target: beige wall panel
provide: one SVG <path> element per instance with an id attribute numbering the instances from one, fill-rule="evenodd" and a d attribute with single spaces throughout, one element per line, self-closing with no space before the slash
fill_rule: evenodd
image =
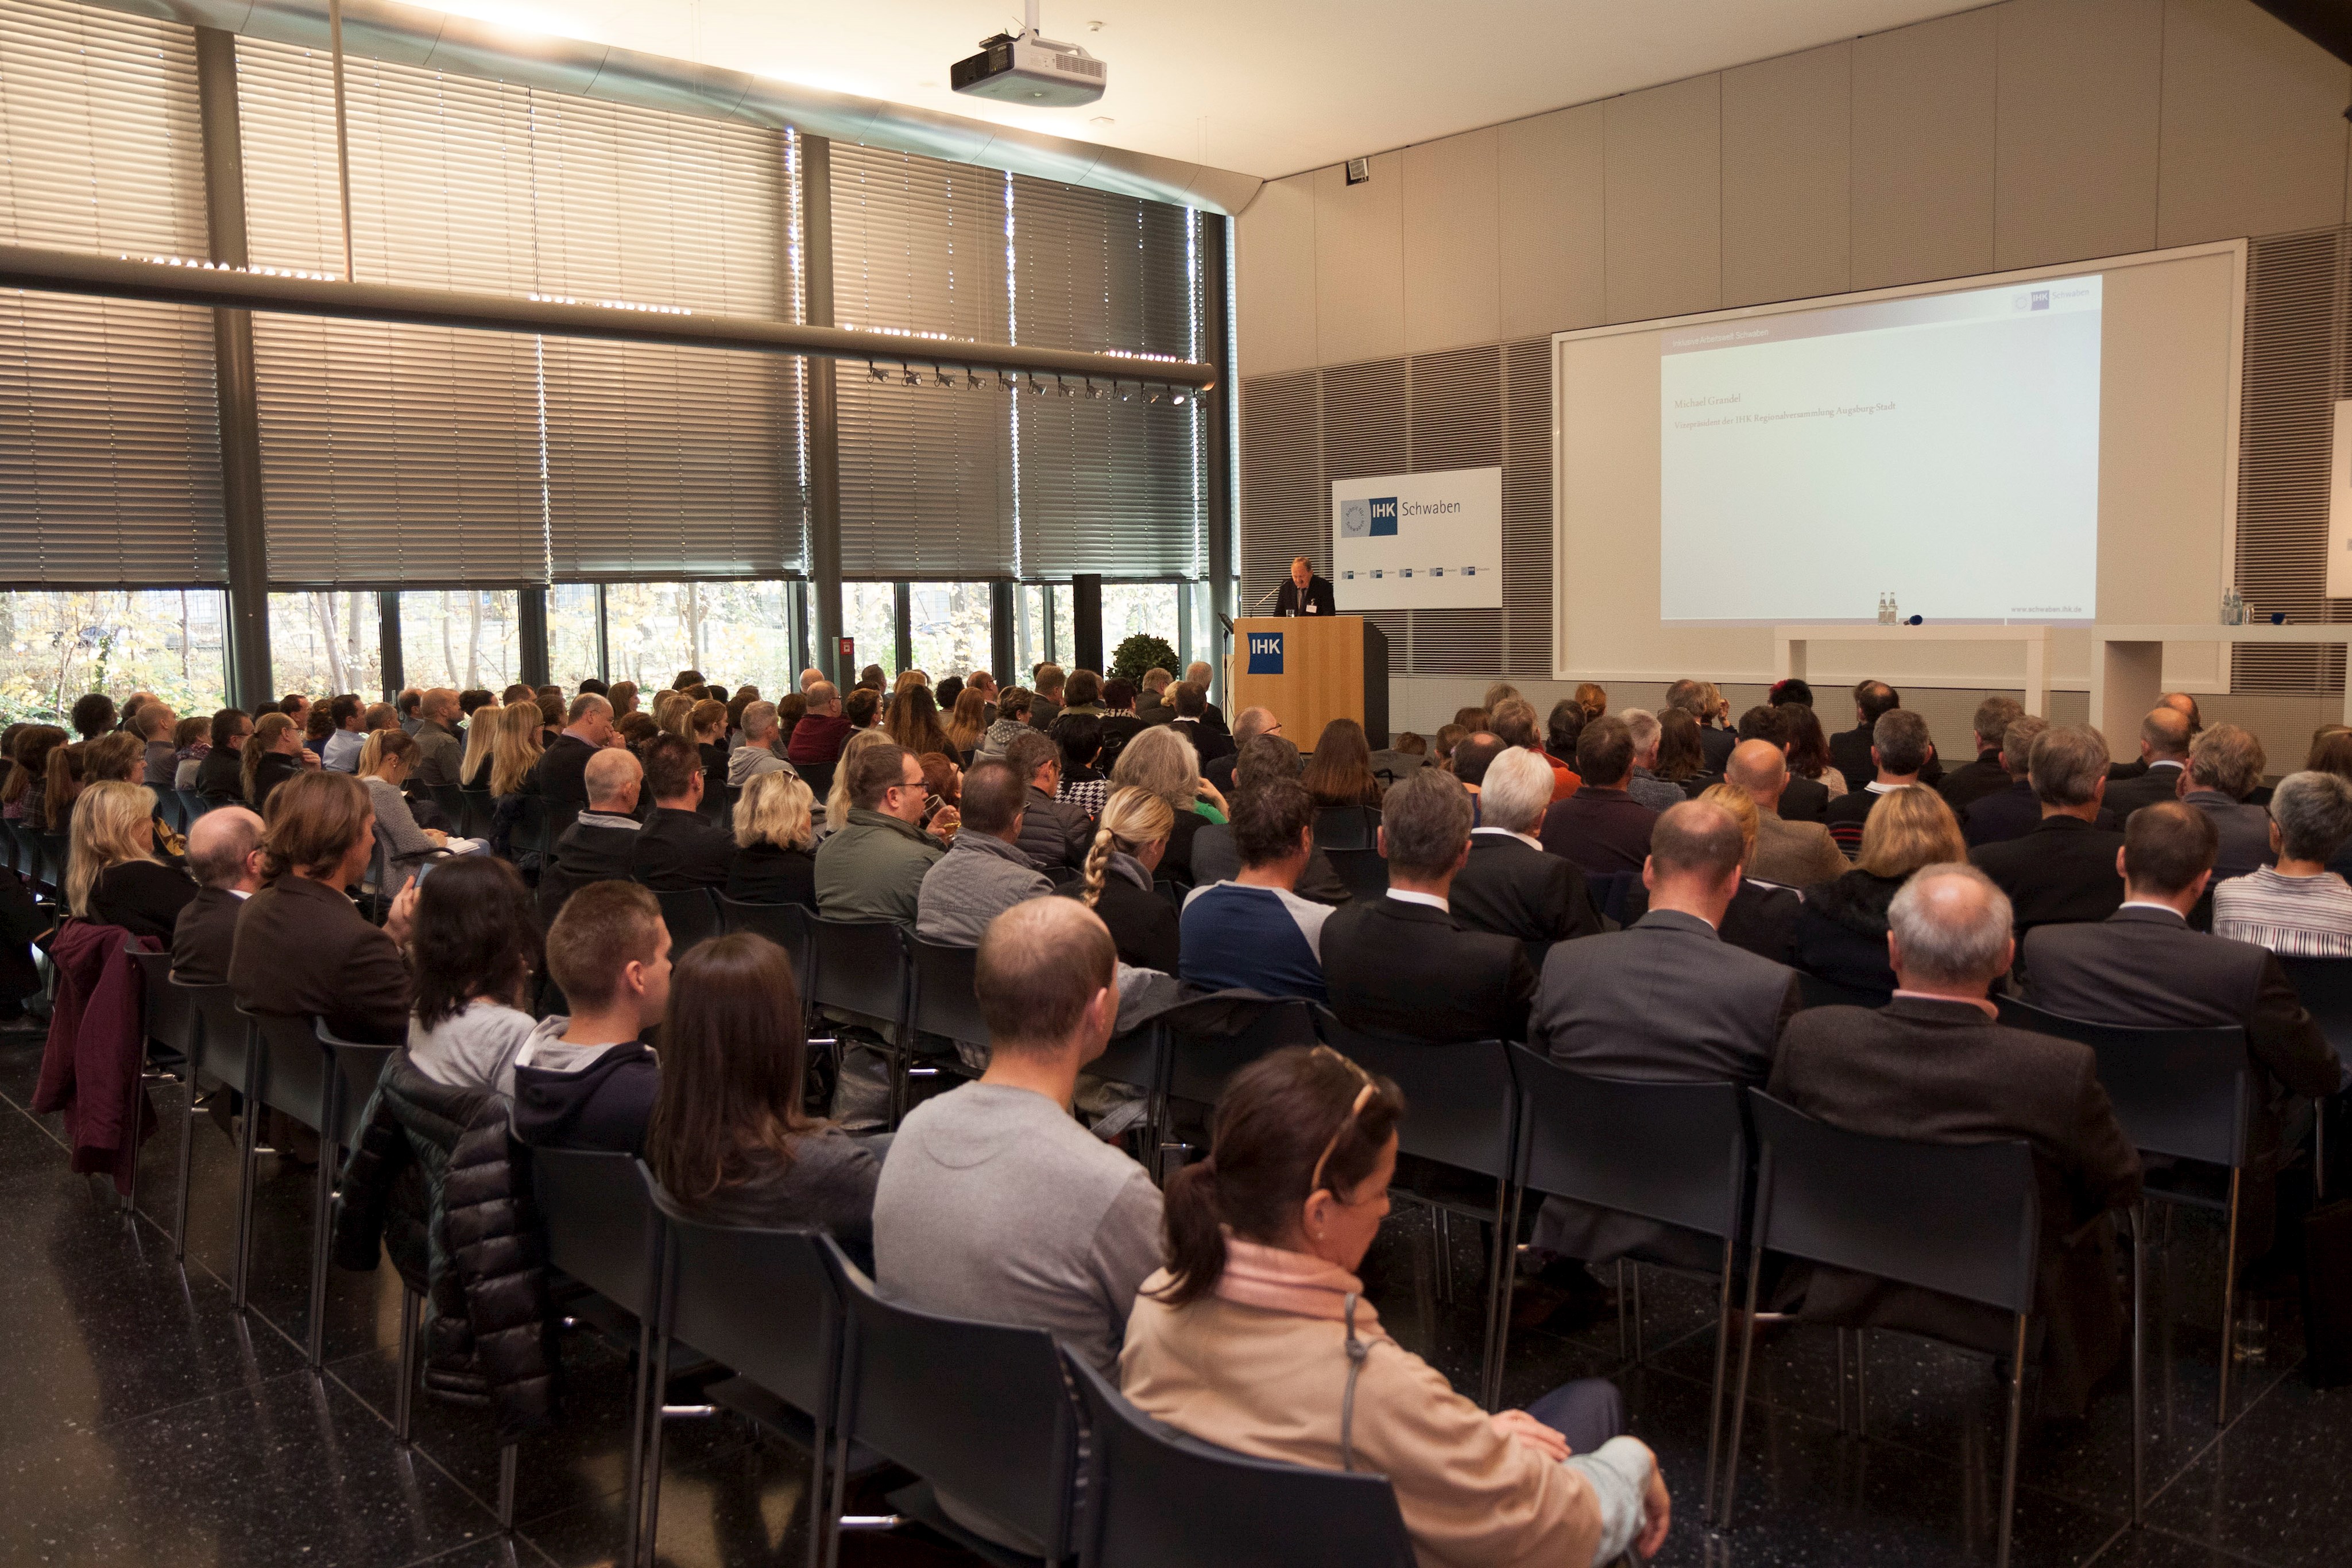
<path id="1" fill-rule="evenodd" d="M 1999 11 L 1986 8 L 1862 38 L 1853 45 L 1852 204 L 1852 288 L 1863 289 L 1987 272 L 1994 266 L 1995 138 Z"/>
<path id="2" fill-rule="evenodd" d="M 1603 210 L 1605 106 L 1597 102 L 1498 126 L 1497 159 L 1500 214 L 1500 338 L 1509 339 L 1601 324 L 1606 318 Z"/>
<path id="3" fill-rule="evenodd" d="M 1315 204 L 1312 172 L 1266 183 L 1237 221 L 1235 230 L 1237 370 L 1251 375 L 1309 368 L 1317 364 Z"/>
<path id="4" fill-rule="evenodd" d="M 2343 221 L 2347 128 L 2341 112 L 2352 92 L 2352 69 L 2245 0 L 2168 0 L 2165 7 L 2158 246 L 2171 246 L 2328 225 Z"/>
<path id="5" fill-rule="evenodd" d="M 2147 249 L 2156 243 L 2163 0 L 2013 0 L 2000 12 L 1995 266 L 2006 269 Z"/>
<path id="6" fill-rule="evenodd" d="M 1606 314 L 1609 321 L 1628 321 L 1714 309 L 1721 306 L 1720 226 L 1720 79 L 1710 74 L 1611 99 L 1605 107 Z"/>
<path id="7" fill-rule="evenodd" d="M 1399 355 L 1404 351 L 1403 251 L 1402 247 L 1403 154 L 1392 152 L 1371 158 L 1371 180 L 1353 187 L 1346 184 L 1343 165 L 1311 172 L 1316 206 L 1316 324 L 1319 364 L 1330 365 Z"/>
<path id="8" fill-rule="evenodd" d="M 1733 306 L 1846 292 L 1850 286 L 1852 44 L 1842 43 L 1723 72 L 1721 145 L 1722 304 Z"/>
<path id="9" fill-rule="evenodd" d="M 1411 148 L 1403 152 L 1402 232 L 1406 348 L 1414 352 L 1492 341 L 1501 336 L 1499 294 L 1500 204 L 1497 161 L 1498 131 L 1489 127 Z"/>

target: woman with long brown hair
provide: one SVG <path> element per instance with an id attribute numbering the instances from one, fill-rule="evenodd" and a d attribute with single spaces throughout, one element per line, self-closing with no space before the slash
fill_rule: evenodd
<path id="1" fill-rule="evenodd" d="M 36 724 L 24 727 L 16 736 L 5 784 L 0 784 L 0 815 L 10 821 L 25 821 L 37 826 L 42 824 L 42 807 L 49 754 L 68 743 L 68 731 L 55 726 Z"/>
<path id="2" fill-rule="evenodd" d="M 895 743 L 918 757 L 929 752 L 947 752 L 950 746 L 947 734 L 939 722 L 937 706 L 929 688 L 919 684 L 902 683 L 899 690 L 891 699 L 883 727 Z"/>
<path id="3" fill-rule="evenodd" d="M 1382 788 L 1371 770 L 1370 744 L 1360 723 L 1351 718 L 1337 718 L 1327 723 L 1299 780 L 1315 798 L 1318 808 L 1379 807 L 1382 797 Z"/>
<path id="4" fill-rule="evenodd" d="M 781 947 L 752 932 L 736 932 L 698 944 L 675 963 L 660 1039 L 660 1087 L 646 1144 L 647 1162 L 671 1198 L 691 1213 L 718 1222 L 764 1227 L 823 1226 L 854 1255 L 870 1263 L 872 1205 L 881 1163 L 865 1144 L 805 1112 L 806 1046 L 801 1003 L 790 962 Z"/>
<path id="5" fill-rule="evenodd" d="M 1398 1088 L 1326 1047 L 1286 1047 L 1236 1072 L 1216 1107 L 1210 1155 L 1170 1177 L 1164 1198 L 1166 1267 L 1145 1281 L 1128 1322 L 1119 1370 L 1124 1395 L 1140 1409 L 1192 1437 L 1260 1458 L 1386 1476 L 1423 1563 L 1542 1563 L 1566 1568 L 1612 1563 L 1637 1542 L 1644 1557 L 1664 1544 L 1671 1505 L 1650 1449 L 1621 1433 L 1622 1409 L 1612 1386 L 1598 1379 L 1567 1385 L 1526 1408 L 1488 1415 L 1385 1331 L 1356 1272 L 1386 1217 L 1405 1104 Z"/>
<path id="6" fill-rule="evenodd" d="M 264 811 L 269 797 L 280 784 L 302 772 L 300 735 L 291 716 L 279 713 L 264 715 L 255 722 L 253 731 L 242 747 L 241 763 L 245 800 L 255 811 Z"/>
<path id="7" fill-rule="evenodd" d="M 969 766 L 981 741 L 987 732 L 988 693 L 975 687 L 967 686 L 958 693 L 953 709 L 944 727 L 947 737 L 963 765 Z"/>
<path id="8" fill-rule="evenodd" d="M 1653 770 L 1659 779 L 1685 787 L 1691 779 L 1704 776 L 1707 772 L 1699 724 L 1692 715 L 1681 709 L 1669 708 L 1658 715 L 1661 729 L 1658 759 Z"/>
<path id="9" fill-rule="evenodd" d="M 1852 786 L 1832 761 L 1832 754 L 1825 730 L 1817 714 L 1808 705 L 1791 702 L 1777 705 L 1786 736 L 1788 769 L 1791 777 L 1821 781 L 1832 800 L 1848 792 Z"/>

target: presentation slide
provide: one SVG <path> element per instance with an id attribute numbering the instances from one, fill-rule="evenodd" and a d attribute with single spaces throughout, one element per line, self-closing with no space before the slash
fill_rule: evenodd
<path id="1" fill-rule="evenodd" d="M 1663 329 L 1658 332 L 1660 617 L 1664 622 L 1872 622 L 1890 594 L 1902 615 L 1937 622 L 2088 622 L 2097 615 L 2103 276 L 2085 275 Z"/>

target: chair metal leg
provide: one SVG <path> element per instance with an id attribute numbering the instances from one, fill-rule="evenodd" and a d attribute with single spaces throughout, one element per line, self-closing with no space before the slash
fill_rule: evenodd
<path id="1" fill-rule="evenodd" d="M 1482 1353 L 1482 1390 L 1485 1406 L 1491 1411 L 1499 1406 L 1503 1375 L 1499 1316 L 1504 1297 L 1506 1271 L 1516 1265 L 1512 1243 L 1517 1231 L 1507 1221 L 1512 1211 L 1511 1196 L 1507 1181 L 1498 1184 L 1489 1262 Z"/>
<path id="2" fill-rule="evenodd" d="M 1853 1332 L 1854 1359 L 1855 1414 L 1853 1431 L 1856 1437 L 1866 1437 L 1866 1357 L 1867 1330 L 1858 1327 Z"/>
<path id="3" fill-rule="evenodd" d="M 415 1389 L 417 1371 L 418 1312 L 422 1299 L 404 1283 L 402 1293 L 398 1361 L 399 1382 L 394 1399 L 395 1439 L 404 1445 L 411 1440 Z"/>
<path id="4" fill-rule="evenodd" d="M 241 1311 L 247 1305 L 247 1289 L 259 1118 L 264 1113 L 253 1087 L 254 1073 L 248 1069 L 244 1103 L 233 1280 L 233 1306 Z M 257 1055 L 257 1051 L 249 1051 L 248 1061 Z"/>
<path id="5" fill-rule="evenodd" d="M 2229 1398 L 2230 1375 L 2234 1354 L 2234 1322 L 2237 1245 L 2242 1170 L 2233 1167 L 2231 1177 L 2223 1270 L 2224 1284 L 2221 1309 L 2220 1367 L 2216 1418 L 2217 1428 L 2226 1424 Z"/>
<path id="6" fill-rule="evenodd" d="M 1625 1277 L 1625 1260 L 1621 1257 L 1614 1264 L 1614 1290 L 1617 1317 L 1617 1355 L 1621 1364 L 1626 1359 L 1628 1341 L 1626 1317 L 1628 1300 Z"/>
<path id="7" fill-rule="evenodd" d="M 135 1211 L 143 1118 L 142 1113 L 147 1104 L 146 1094 L 149 1077 L 142 1063 L 142 1069 L 135 1078 L 130 1100 L 126 1155 L 129 1164 L 129 1182 L 120 1199 L 120 1212 L 127 1218 Z"/>
<path id="8" fill-rule="evenodd" d="M 2126 1212 L 2132 1244 L 2132 1525 L 2141 1524 L 2145 1496 L 2144 1471 L 2146 1444 L 2145 1374 L 2146 1324 L 2145 1313 L 2146 1231 L 2146 1206 L 2144 1200 Z"/>
<path id="9" fill-rule="evenodd" d="M 1498 1276 L 1491 1333 L 1498 1399 L 1501 1371 L 1507 1362 L 1507 1345 L 1517 1264 L 1517 1247 L 1525 1188 L 1514 1187 L 1507 1218 L 1498 1216 Z"/>
<path id="10" fill-rule="evenodd" d="M 838 1522 L 845 1501 L 848 1453 L 852 1443 L 848 1430 L 845 1427 L 835 1435 L 835 1448 L 830 1479 L 831 1490 L 825 1503 L 826 1542 L 824 1568 L 837 1568 L 840 1533 Z"/>
<path id="11" fill-rule="evenodd" d="M 189 1194 L 192 1183 L 193 1145 L 195 1137 L 199 1113 L 196 1073 L 192 1059 L 185 1072 L 187 1094 L 177 1164 L 176 1181 L 173 1257 L 175 1262 L 184 1262 L 186 1249 Z"/>
<path id="12" fill-rule="evenodd" d="M 1736 1245 L 1732 1238 L 1726 1237 L 1717 1317 L 1717 1342 L 1711 1390 L 1706 1477 L 1701 1514 L 1706 1522 L 1713 1523 L 1722 1409 L 1732 1298 L 1732 1282 Z"/>
<path id="13" fill-rule="evenodd" d="M 830 1499 L 828 1462 L 832 1450 L 831 1434 L 822 1418 L 816 1424 L 811 1447 L 811 1477 L 805 1496 L 807 1515 L 806 1568 L 822 1568 L 827 1526 L 837 1521 L 837 1514 L 828 1520 L 827 1504 Z"/>
<path id="14" fill-rule="evenodd" d="M 667 1333 L 655 1333 L 655 1362 L 648 1415 L 649 1432 L 646 1454 L 646 1500 L 644 1512 L 643 1562 L 649 1568 L 657 1561 L 658 1522 L 664 1447 L 664 1409 L 669 1364 L 670 1343 Z"/>
<path id="15" fill-rule="evenodd" d="M 2326 1195 L 2326 1146 L 2325 1124 L 2328 1101 L 2326 1097 L 2314 1100 L 2315 1117 L 2314 1131 L 2314 1175 L 2315 1201 L 2325 1201 Z"/>
<path id="16" fill-rule="evenodd" d="M 1448 1306 L 1453 1302 L 1453 1280 L 1449 1211 L 1441 1205 L 1433 1207 L 1434 1221 L 1433 1245 L 1438 1300 Z"/>
<path id="17" fill-rule="evenodd" d="M 1847 1414 L 1847 1394 L 1849 1375 L 1848 1344 L 1850 1331 L 1840 1325 L 1834 1331 L 1836 1341 L 1836 1430 L 1842 1437 L 1848 1431 Z"/>
<path id="18" fill-rule="evenodd" d="M 1638 1260 L 1633 1260 L 1630 1270 L 1631 1287 L 1631 1311 L 1633 1329 L 1633 1360 L 1637 1365 L 1645 1360 L 1643 1312 L 1641 1291 L 1641 1266 Z"/>
<path id="19" fill-rule="evenodd" d="M 517 1443 L 507 1443 L 499 1448 L 499 1476 L 497 1510 L 498 1521 L 501 1533 L 511 1534 L 514 1529 L 519 1448 Z"/>
<path id="20" fill-rule="evenodd" d="M 2021 1312 L 2017 1319 L 2011 1374 L 2011 1388 L 2007 1425 L 1995 1568 L 2007 1568 L 2011 1541 L 2014 1497 L 2023 1398 L 2024 1364 L 2028 1340 L 2028 1316 Z"/>
<path id="21" fill-rule="evenodd" d="M 1734 1396 L 1732 1421 L 1725 1458 L 1725 1479 L 1719 1529 L 1729 1530 L 1733 1524 L 1738 1449 L 1743 1433 L 1745 1409 L 1753 1354 L 1754 1325 L 1763 1249 L 1759 1244 L 1752 1248 L 1745 1301 L 1745 1312 L 1740 1323 L 1741 1342 Z M 1764 1197 L 1769 1200 L 1769 1164 L 1763 1173 Z M 1759 1232 L 1763 1209 L 1758 1209 Z"/>
<path id="22" fill-rule="evenodd" d="M 307 1365 L 315 1375 L 322 1369 L 323 1358 L 324 1316 L 331 1228 L 336 1146 L 331 1135 L 321 1134 L 315 1183 L 313 1228 L 311 1244 L 309 1318 L 307 1339 Z"/>
<path id="23" fill-rule="evenodd" d="M 627 1459 L 628 1494 L 625 1510 L 624 1564 L 635 1568 L 642 1557 L 643 1465 L 648 1403 L 648 1384 L 652 1375 L 653 1354 L 653 1325 L 648 1322 L 641 1322 L 635 1361 Z"/>

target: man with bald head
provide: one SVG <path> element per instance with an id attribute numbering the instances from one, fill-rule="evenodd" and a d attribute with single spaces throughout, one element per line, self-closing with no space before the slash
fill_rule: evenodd
<path id="1" fill-rule="evenodd" d="M 1759 825 L 1748 874 L 1758 880 L 1801 889 L 1843 876 L 1849 863 L 1824 825 L 1815 821 L 1790 822 L 1780 817 L 1778 807 L 1790 780 L 1783 747 L 1767 739 L 1740 741 L 1726 763 L 1726 782 L 1745 791 L 1757 805 Z"/>
<path id="2" fill-rule="evenodd" d="M 582 770 L 586 806 L 555 841 L 539 883 L 538 897 L 543 925 L 551 925 L 572 893 L 592 882 L 629 879 L 642 825 L 637 817 L 644 768 L 626 747 L 606 747 L 596 750 Z"/>
<path id="3" fill-rule="evenodd" d="M 2009 969 L 2014 947 L 2010 901 L 1980 870 L 1941 862 L 1916 871 L 1892 901 L 1888 946 L 1898 986 L 1885 1009 L 1835 1007 L 1809 1009 L 1790 1023 L 1768 1089 L 1790 1106 L 1848 1132 L 1956 1145 L 2020 1138 L 2032 1144 L 2042 1178 L 2041 1258 L 2034 1316 L 2043 1327 L 2042 1397 L 2052 1416 L 2078 1416 L 2090 1387 L 2116 1364 L 2124 1343 L 2109 1214 L 2137 1200 L 2143 1181 L 2140 1162 L 2101 1087 L 2089 1047 L 2000 1025 L 1988 990 Z M 2009 1314 L 1835 1270 L 1818 1269 L 1790 1281 L 1783 1298 L 1801 1296 L 1801 1316 L 1821 1321 L 1909 1329 L 2000 1354 L 2013 1354 L 2014 1321 Z"/>
<path id="4" fill-rule="evenodd" d="M 1125 1326 L 1141 1283 L 1161 1262 L 1161 1198 L 1141 1166 L 1089 1134 L 1070 1113 L 1079 1070 L 1102 1054 L 1118 1018 L 1117 949 L 1101 920 L 1074 898 L 1039 897 L 1015 905 L 990 922 L 978 949 L 974 989 L 992 1049 L 982 1078 L 926 1102 L 907 1115 L 893 1141 L 873 1203 L 876 1281 L 885 1296 L 917 1309 L 1046 1329 L 1095 1368 L 1114 1377 Z M 1040 1543 L 942 1493 L 946 1511 L 987 1538 L 1035 1554 Z"/>
<path id="5" fill-rule="evenodd" d="M 807 687 L 804 716 L 793 727 L 787 744 L 787 759 L 800 771 L 827 767 L 836 761 L 853 727 L 845 714 L 842 697 L 834 684 L 821 679 Z"/>
<path id="6" fill-rule="evenodd" d="M 203 887 L 180 913 L 173 929 L 172 971 L 181 982 L 194 986 L 226 984 L 236 921 L 247 900 L 262 887 L 259 850 L 264 831 L 263 819 L 245 807 L 224 806 L 205 812 L 190 829 L 186 847 L 188 868 Z"/>
<path id="7" fill-rule="evenodd" d="M 450 688 L 431 688 L 422 693 L 418 708 L 419 722 L 413 735 L 418 745 L 420 754 L 411 777 L 427 788 L 461 785 L 462 747 L 457 733 L 460 713 L 459 693 Z"/>
<path id="8" fill-rule="evenodd" d="M 2139 766 L 2127 776 L 2111 768 L 2105 801 L 2120 824 L 2127 821 L 2131 814 L 2143 807 L 2179 798 L 2193 735 L 2190 718 L 2178 707 L 2163 704 L 2146 716 L 2140 728 Z"/>
<path id="9" fill-rule="evenodd" d="M 1260 735 L 1281 734 L 1281 723 L 1272 710 L 1261 706 L 1245 709 L 1237 716 L 1233 728 L 1234 753 L 1203 764 L 1203 775 L 1229 800 L 1234 789 L 1234 777 L 1239 750 Z"/>

